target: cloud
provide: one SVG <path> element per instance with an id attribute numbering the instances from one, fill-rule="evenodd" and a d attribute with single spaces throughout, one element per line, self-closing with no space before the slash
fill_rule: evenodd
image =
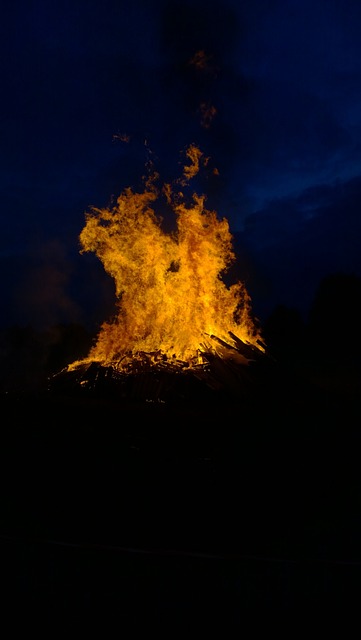
<path id="1" fill-rule="evenodd" d="M 246 219 L 244 232 L 235 234 L 239 248 L 243 245 L 252 258 L 253 268 L 252 276 L 255 296 L 263 315 L 270 312 L 272 307 L 280 302 L 296 308 L 307 314 L 317 287 L 322 279 L 331 273 L 343 273 L 361 276 L 361 255 L 359 249 L 359 240 L 361 233 L 361 176 L 350 180 L 329 185 L 319 185 L 305 190 L 295 197 L 274 200 L 266 207 Z"/>

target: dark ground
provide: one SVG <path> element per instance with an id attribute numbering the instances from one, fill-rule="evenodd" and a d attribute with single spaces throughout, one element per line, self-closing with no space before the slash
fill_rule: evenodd
<path id="1" fill-rule="evenodd" d="M 1 465 L 1 575 L 4 612 L 14 611 L 13 620 L 47 622 L 54 630 L 63 620 L 69 625 L 100 624 L 103 638 L 106 624 L 113 625 L 116 631 L 163 628 L 173 636 L 176 629 L 189 636 L 199 625 L 200 630 L 240 631 L 250 619 L 253 625 L 283 620 L 291 612 L 294 625 L 315 613 L 329 619 L 337 612 L 347 616 L 358 609 L 361 590 L 361 504 L 359 379 L 316 377 L 312 380 L 273 368 L 241 398 L 211 396 L 161 403 L 99 395 L 65 394 L 65 390 L 2 394 Z"/>

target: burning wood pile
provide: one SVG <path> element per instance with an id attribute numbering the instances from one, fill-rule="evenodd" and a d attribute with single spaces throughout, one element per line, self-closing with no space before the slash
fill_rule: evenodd
<path id="1" fill-rule="evenodd" d="M 264 375 L 272 370 L 273 360 L 263 350 L 243 342 L 232 335 L 237 342 L 236 347 L 214 336 L 209 336 L 209 340 L 202 351 L 190 361 L 183 361 L 174 357 L 170 359 L 160 351 L 125 355 L 121 361 L 105 365 L 98 362 L 80 362 L 75 367 L 65 369 L 54 376 L 50 382 L 50 389 L 80 396 L 107 397 L 153 403 L 177 403 L 182 401 L 191 402 L 195 401 L 240 400 L 252 392 L 255 385 L 263 381 Z"/>
<path id="2" fill-rule="evenodd" d="M 92 251 L 100 258 L 106 271 L 114 278 L 118 312 L 116 317 L 102 325 L 96 341 L 87 358 L 73 363 L 51 381 L 58 386 L 62 380 L 73 381 L 76 387 L 94 391 L 104 387 L 115 388 L 120 395 L 159 402 L 211 392 L 242 394 L 268 359 L 256 319 L 252 315 L 250 297 L 243 283 L 238 282 L 228 287 L 220 277 L 235 259 L 232 247 L 232 239 L 226 219 L 219 220 L 215 212 L 205 208 L 205 197 L 193 193 L 185 205 L 185 190 L 202 166 L 208 168 L 209 162 L 196 146 L 190 146 L 186 152 L 187 161 L 182 178 L 176 182 L 177 190 L 169 185 L 157 188 L 158 175 L 155 173 L 146 179 L 143 192 L 135 193 L 129 187 L 120 195 L 113 209 L 94 209 L 86 215 L 86 224 L 80 235 L 81 252 Z M 163 198 L 164 205 L 175 214 L 177 230 L 170 234 L 162 230 L 162 221 L 155 213 L 155 201 Z"/>

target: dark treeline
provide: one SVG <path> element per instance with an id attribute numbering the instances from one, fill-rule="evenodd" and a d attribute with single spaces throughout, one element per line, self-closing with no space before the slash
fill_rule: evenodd
<path id="1" fill-rule="evenodd" d="M 49 329 L 40 331 L 28 326 L 24 327 L 14 326 L 3 330 L 0 334 L 0 352 L 1 356 L 0 377 L 0 388 L 1 392 L 12 391 L 36 391 L 46 388 L 49 377 L 60 371 L 74 360 L 84 357 L 89 351 L 94 337 L 86 328 L 79 324 L 57 324 Z"/>
<path id="2" fill-rule="evenodd" d="M 361 346 L 359 338 L 359 329 L 361 325 L 361 278 L 353 274 L 335 273 L 324 278 L 320 283 L 315 295 L 306 321 L 302 318 L 302 314 L 296 309 L 281 305 L 277 306 L 264 323 L 264 339 L 269 349 L 278 360 L 286 362 L 311 360 L 316 364 L 347 366 L 359 368 L 361 353 Z"/>

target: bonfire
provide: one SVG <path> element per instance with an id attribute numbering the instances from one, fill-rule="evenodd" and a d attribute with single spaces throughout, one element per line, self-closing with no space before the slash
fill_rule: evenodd
<path id="1" fill-rule="evenodd" d="M 235 260 L 229 224 L 225 218 L 220 219 L 215 211 L 206 209 L 206 196 L 194 192 L 187 198 L 185 194 L 190 182 L 209 161 L 195 144 L 186 148 L 186 160 L 181 177 L 172 185 L 168 184 L 159 185 L 159 175 L 154 171 L 143 177 L 142 188 L 138 193 L 127 187 L 117 199 L 113 208 L 93 208 L 85 214 L 86 222 L 80 236 L 81 252 L 94 252 L 101 261 L 105 270 L 115 281 L 116 303 L 116 316 L 103 323 L 94 344 L 86 358 L 72 362 L 66 371 L 83 371 L 94 364 L 118 374 L 133 374 L 150 369 L 206 371 L 215 359 L 245 366 L 265 352 L 259 325 L 252 313 L 250 297 L 244 283 L 238 281 L 228 287 L 222 279 Z M 156 212 L 156 205 L 162 197 L 174 214 L 177 229 L 171 232 L 164 231 L 161 217 Z"/>

